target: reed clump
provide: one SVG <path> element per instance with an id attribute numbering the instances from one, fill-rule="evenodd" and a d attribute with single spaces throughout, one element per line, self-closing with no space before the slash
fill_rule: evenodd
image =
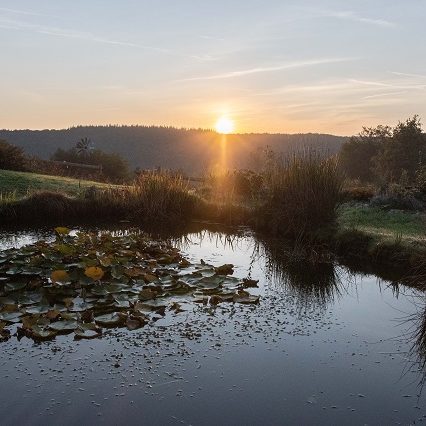
<path id="1" fill-rule="evenodd" d="M 192 213 L 198 201 L 198 197 L 189 189 L 188 182 L 181 176 L 172 174 L 165 172 L 160 173 L 154 172 L 150 172 L 141 175 L 128 190 L 128 196 L 131 200 L 132 208 L 130 218 L 139 221 L 175 222 L 179 222 L 191 219 Z"/>
<path id="2" fill-rule="evenodd" d="M 301 153 L 295 154 L 276 163 L 265 174 L 266 200 L 264 204 L 257 209 L 257 216 L 260 226 L 274 233 L 282 235 L 295 236 L 310 234 L 320 229 L 334 224 L 337 207 L 340 201 L 343 184 L 343 177 L 339 171 L 337 159 L 333 157 L 325 158 L 315 152 L 308 151 Z"/>

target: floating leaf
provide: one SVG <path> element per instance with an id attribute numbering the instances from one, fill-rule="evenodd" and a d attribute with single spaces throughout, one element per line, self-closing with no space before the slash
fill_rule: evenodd
<path id="1" fill-rule="evenodd" d="M 40 304 L 42 305 L 38 305 L 27 307 L 25 308 L 25 312 L 29 314 L 44 314 L 48 312 L 51 310 L 51 306 L 47 304 Z"/>
<path id="2" fill-rule="evenodd" d="M 234 271 L 234 269 L 233 271 L 234 265 L 232 264 L 225 264 L 215 268 L 215 270 L 216 274 L 221 275 L 232 275 Z"/>
<path id="3" fill-rule="evenodd" d="M 20 282 L 9 282 L 5 285 L 4 289 L 8 292 L 12 292 L 24 289 L 27 285 L 27 283 L 22 281 Z"/>
<path id="4" fill-rule="evenodd" d="M 20 273 L 21 273 L 22 269 L 20 267 L 14 266 L 12 267 L 6 271 L 6 274 L 9 275 L 16 275 Z"/>
<path id="5" fill-rule="evenodd" d="M 55 244 L 55 249 L 65 256 L 69 256 L 74 254 L 76 253 L 76 249 L 72 246 L 67 244 L 57 244 L 56 246 Z"/>
<path id="6" fill-rule="evenodd" d="M 92 339 L 98 337 L 102 334 L 102 329 L 97 326 L 93 323 L 89 323 L 85 324 L 79 324 L 77 328 L 74 331 L 75 335 L 75 339 Z"/>
<path id="7" fill-rule="evenodd" d="M 156 281 L 158 279 L 156 275 L 145 273 L 147 274 L 143 274 L 143 278 L 145 281 L 146 282 L 150 283 Z"/>
<path id="8" fill-rule="evenodd" d="M 48 340 L 53 338 L 57 335 L 56 331 L 49 329 L 45 326 L 44 326 L 36 324 L 31 326 L 31 328 L 17 329 L 19 330 L 17 331 L 22 330 L 23 334 L 35 340 Z"/>
<path id="9" fill-rule="evenodd" d="M 126 317 L 114 312 L 115 313 L 106 314 L 95 317 L 95 323 L 105 327 L 115 327 L 124 324 Z"/>
<path id="10" fill-rule="evenodd" d="M 139 299 L 145 301 L 150 300 L 155 298 L 157 293 L 156 293 L 149 289 L 143 289 L 139 294 Z"/>
<path id="11" fill-rule="evenodd" d="M 244 278 L 243 281 L 243 286 L 247 288 L 254 288 L 258 287 L 258 284 L 259 280 L 255 280 L 247 278 Z"/>
<path id="12" fill-rule="evenodd" d="M 132 278 L 140 277 L 140 276 L 144 275 L 144 271 L 142 268 L 136 267 L 132 267 L 134 268 L 128 268 L 124 270 L 125 275 Z M 155 278 L 156 280 L 156 277 Z"/>
<path id="13" fill-rule="evenodd" d="M 235 303 L 248 304 L 257 304 L 259 301 L 260 296 L 254 296 L 245 292 L 243 293 L 236 294 L 233 296 L 233 300 Z"/>
<path id="14" fill-rule="evenodd" d="M 213 276 L 211 277 L 204 277 L 196 282 L 196 286 L 200 288 L 209 291 L 207 290 L 212 290 L 216 289 L 223 283 L 224 279 L 223 277 L 217 276 Z"/>
<path id="15" fill-rule="evenodd" d="M 49 328 L 58 332 L 70 332 L 77 328 L 79 324 L 75 321 L 69 320 L 64 320 L 62 321 L 58 321 L 54 322 L 49 325 Z"/>
<path id="16" fill-rule="evenodd" d="M 101 267 L 91 266 L 86 268 L 85 267 L 85 272 L 84 272 L 87 277 L 91 278 L 96 281 L 102 279 L 103 275 L 104 277 L 104 272 Z"/>
<path id="17" fill-rule="evenodd" d="M 142 327 L 148 323 L 147 317 L 145 316 L 129 316 L 126 320 L 126 325 L 129 330 L 134 330 Z"/>
<path id="18" fill-rule="evenodd" d="M 15 323 L 20 322 L 20 318 L 21 318 L 23 314 L 20 312 L 0 312 L 0 320 L 10 323 Z"/>
<path id="19" fill-rule="evenodd" d="M 52 282 L 57 283 L 65 283 L 70 282 L 70 277 L 67 271 L 65 270 L 53 270 L 50 277 Z"/>
<path id="20" fill-rule="evenodd" d="M 70 233 L 70 229 L 66 227 L 57 227 L 53 230 L 55 230 L 55 232 L 58 236 L 62 236 L 67 235 Z"/>

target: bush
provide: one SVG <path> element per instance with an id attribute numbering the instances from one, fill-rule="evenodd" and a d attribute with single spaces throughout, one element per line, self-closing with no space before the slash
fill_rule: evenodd
<path id="1" fill-rule="evenodd" d="M 302 154 L 295 155 L 283 163 L 276 165 L 267 176 L 266 185 L 269 196 L 267 201 L 258 211 L 258 217 L 261 223 L 272 231 L 285 235 L 291 235 L 295 236 L 310 233 L 333 223 L 336 217 L 336 211 L 341 195 L 343 179 L 339 171 L 336 158 L 323 158 L 315 152 L 306 152 Z"/>
<path id="2" fill-rule="evenodd" d="M 371 200 L 375 194 L 375 189 L 372 185 L 362 184 L 358 181 L 354 181 L 352 182 L 346 183 L 344 188 L 342 192 L 342 201 L 350 201 L 367 202 Z"/>
<path id="3" fill-rule="evenodd" d="M 425 204 L 421 198 L 421 193 L 415 188 L 394 183 L 387 186 L 385 190 L 373 197 L 369 203 L 373 206 L 389 209 L 412 210 L 422 210 L 425 208 Z"/>
<path id="4" fill-rule="evenodd" d="M 10 144 L 3 140 L 0 140 L 0 169 L 18 171 L 27 171 L 27 159 L 22 148 Z"/>

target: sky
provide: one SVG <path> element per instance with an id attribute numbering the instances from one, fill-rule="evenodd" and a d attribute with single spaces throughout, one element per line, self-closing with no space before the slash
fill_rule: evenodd
<path id="1" fill-rule="evenodd" d="M 346 135 L 357 134 L 363 126 L 392 125 L 416 114 L 426 121 L 426 0 L 164 0 L 0 0 L 0 128 L 63 128 L 83 124 L 137 124 L 200 128 L 212 128 L 219 117 L 224 115 L 235 121 L 235 132 L 318 132 Z"/>

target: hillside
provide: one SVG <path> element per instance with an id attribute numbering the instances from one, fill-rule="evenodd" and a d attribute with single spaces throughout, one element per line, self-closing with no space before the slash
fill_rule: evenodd
<path id="1" fill-rule="evenodd" d="M 67 129 L 57 130 L 0 130 L 0 138 L 23 148 L 28 154 L 47 159 L 59 148 L 67 149 L 75 145 L 77 141 L 84 137 L 90 138 L 96 148 L 109 152 L 117 152 L 127 159 L 132 167 L 149 168 L 160 166 L 166 168 L 181 169 L 189 173 L 198 174 L 213 164 L 220 158 L 220 149 L 222 136 L 210 130 L 193 129 L 178 129 L 169 127 L 141 126 L 78 126 Z M 307 134 L 239 134 L 227 136 L 227 153 L 229 166 L 241 168 L 252 166 L 256 161 L 256 153 L 260 149 L 269 148 L 277 152 L 290 152 L 309 147 L 330 153 L 336 153 L 346 138 L 331 135 L 311 133 Z"/>

